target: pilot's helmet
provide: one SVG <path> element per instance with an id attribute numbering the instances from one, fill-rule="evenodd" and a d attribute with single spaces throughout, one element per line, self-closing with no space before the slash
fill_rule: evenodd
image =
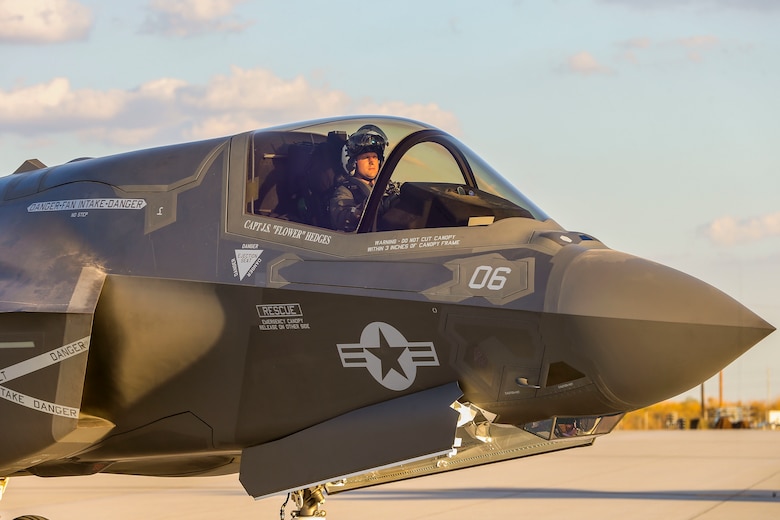
<path id="1" fill-rule="evenodd" d="M 384 160 L 384 151 L 388 144 L 388 140 L 386 134 L 378 127 L 372 124 L 368 124 L 359 128 L 356 132 L 349 136 L 344 147 L 344 164 L 346 171 L 351 172 L 355 169 L 355 160 L 361 154 L 371 152 L 376 153 L 381 165 Z"/>

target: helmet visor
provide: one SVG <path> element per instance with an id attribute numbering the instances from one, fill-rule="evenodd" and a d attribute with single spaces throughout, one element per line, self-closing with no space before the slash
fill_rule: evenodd
<path id="1" fill-rule="evenodd" d="M 348 138 L 348 148 L 355 151 L 366 148 L 376 148 L 383 149 L 387 144 L 385 138 L 379 134 L 371 133 L 362 133 L 358 134 L 354 134 Z"/>

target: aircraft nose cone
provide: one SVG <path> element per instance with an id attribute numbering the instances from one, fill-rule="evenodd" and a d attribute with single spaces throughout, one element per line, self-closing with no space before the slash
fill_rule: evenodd
<path id="1" fill-rule="evenodd" d="M 640 407 L 671 397 L 691 388 L 712 376 L 774 330 L 772 326 L 728 295 L 693 277 L 656 263 L 613 250 L 586 250 L 569 261 L 562 278 L 555 312 L 566 316 L 567 337 L 571 348 L 579 349 L 584 363 L 590 364 L 590 375 L 605 396 L 619 406 Z"/>

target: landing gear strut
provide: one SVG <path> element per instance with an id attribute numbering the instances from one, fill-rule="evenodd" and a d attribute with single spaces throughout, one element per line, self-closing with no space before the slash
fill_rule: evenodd
<path id="1" fill-rule="evenodd" d="M 285 511 L 288 501 L 292 498 L 294 505 L 298 508 L 291 512 L 291 519 L 309 519 L 311 518 L 326 519 L 326 511 L 319 508 L 325 501 L 323 496 L 324 486 L 319 485 L 312 488 L 294 491 L 289 494 L 280 511 L 280 519 L 285 520 Z"/>

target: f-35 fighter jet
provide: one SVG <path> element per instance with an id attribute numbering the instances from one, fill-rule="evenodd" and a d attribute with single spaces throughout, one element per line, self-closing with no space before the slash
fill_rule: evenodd
<path id="1" fill-rule="evenodd" d="M 610 432 L 625 413 L 681 393 L 709 378 L 775 329 L 742 305 L 705 283 L 667 267 L 611 249 L 589 234 L 565 230 L 466 146 L 433 126 L 399 118 L 351 117 L 300 123 L 221 138 L 74 161 L 49 168 L 34 159 L 0 181 L 0 480 L 23 475 L 58 476 L 109 473 L 166 476 L 213 475 L 239 472 L 242 485 L 254 498 L 293 492 L 296 517 L 322 517 L 323 494 L 592 443 L 597 436 Z"/>

